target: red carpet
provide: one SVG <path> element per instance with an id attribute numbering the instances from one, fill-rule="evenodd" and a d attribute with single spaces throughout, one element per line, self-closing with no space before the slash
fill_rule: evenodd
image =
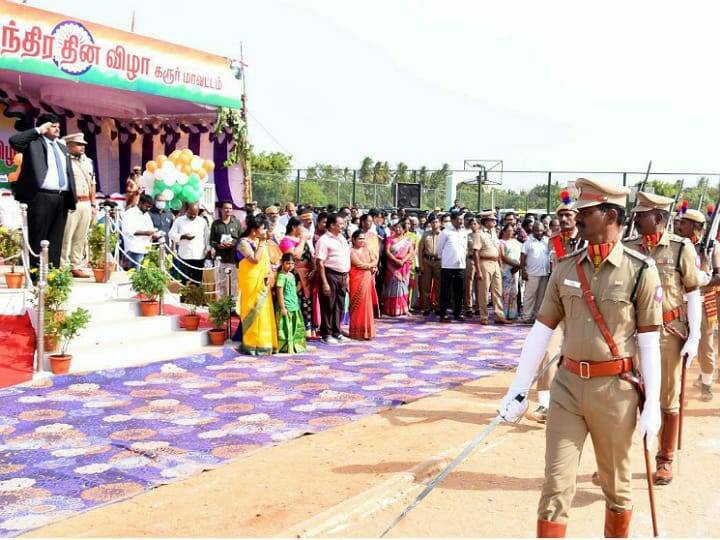
<path id="1" fill-rule="evenodd" d="M 35 350 L 35 332 L 30 322 L 29 315 L 20 316 L 0 315 L 0 388 L 12 386 L 32 379 L 34 354 Z"/>

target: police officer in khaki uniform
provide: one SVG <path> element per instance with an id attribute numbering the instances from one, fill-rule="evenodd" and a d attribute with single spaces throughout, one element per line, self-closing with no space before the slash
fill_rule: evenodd
<path id="1" fill-rule="evenodd" d="M 699 266 L 702 287 L 701 292 L 703 303 L 700 340 L 698 354 L 698 359 L 701 372 L 694 386 L 701 388 L 701 401 L 709 401 L 713 398 L 712 385 L 716 361 L 717 307 L 716 288 L 720 284 L 720 250 L 714 249 L 712 255 L 712 264 L 708 264 L 700 250 L 700 245 L 706 220 L 705 215 L 697 210 L 690 209 L 679 212 L 674 231 L 683 238 L 688 238 L 695 247 Z"/>
<path id="2" fill-rule="evenodd" d="M 478 301 L 480 316 L 480 323 L 485 325 L 489 324 L 489 318 L 487 304 L 488 293 L 490 294 L 495 314 L 496 324 L 510 324 L 504 316 L 502 300 L 502 276 L 499 261 L 500 255 L 494 231 L 496 223 L 496 217 L 493 210 L 478 213 L 481 226 L 480 231 L 473 244 L 473 254 L 476 268 L 480 270 L 481 287 L 478 293 L 480 297 Z"/>
<path id="3" fill-rule="evenodd" d="M 568 515 L 575 489 L 578 463 L 588 432 L 592 438 L 602 487 L 606 502 L 605 537 L 624 537 L 628 535 L 632 510 L 631 491 L 632 473 L 630 459 L 633 432 L 636 426 L 639 395 L 629 376 L 633 370 L 633 357 L 639 354 L 640 371 L 644 381 L 646 398 L 639 422 L 639 433 L 652 441 L 660 427 L 660 369 L 659 330 L 662 320 L 660 279 L 653 260 L 623 246 L 621 234 L 628 189 L 588 179 L 578 179 L 576 185 L 580 192 L 574 207 L 578 210 L 577 224 L 580 235 L 588 242 L 588 247 L 561 259 L 552 273 L 541 309 L 522 350 L 516 375 L 500 406 L 500 414 L 506 421 L 516 421 L 527 409 L 527 394 L 554 330 L 561 321 L 565 322 L 561 366 L 552 384 L 546 431 L 545 478 L 538 510 L 537 537 L 560 537 L 565 535 Z"/>
<path id="4" fill-rule="evenodd" d="M 666 231 L 673 199 L 653 194 L 638 192 L 634 211 L 636 226 L 639 236 L 626 240 L 626 246 L 654 259 L 662 282 L 663 327 L 661 331 L 662 375 L 661 397 L 662 423 L 658 453 L 656 457 L 657 469 L 653 479 L 657 485 L 669 484 L 672 480 L 672 468 L 678 433 L 682 360 L 687 354 L 689 363 L 697 354 L 700 337 L 701 319 L 700 276 L 696 263 L 696 253 L 689 241 Z M 683 297 L 687 293 L 687 315 Z"/>
<path id="5" fill-rule="evenodd" d="M 436 214 L 430 214 L 427 219 L 426 225 L 430 228 L 424 232 L 419 243 L 419 256 L 418 256 L 421 281 L 422 304 L 424 310 L 423 315 L 427 316 L 438 309 L 437 302 L 433 305 L 433 298 L 437 300 L 440 294 L 440 288 L 441 262 L 437 252 L 438 245 L 438 241 L 442 224 Z"/>
<path id="6" fill-rule="evenodd" d="M 465 226 L 472 232 L 468 236 L 468 252 L 466 264 L 466 268 L 464 290 L 466 316 L 469 317 L 475 314 L 476 316 L 480 315 L 480 309 L 479 305 L 482 300 L 482 287 L 481 274 L 478 268 L 476 268 L 473 252 L 473 247 L 478 240 L 480 234 L 480 225 L 475 217 L 469 216 L 466 220 Z"/>
<path id="7" fill-rule="evenodd" d="M 72 265 L 72 275 L 77 278 L 87 278 L 91 276 L 83 270 L 88 233 L 93 219 L 95 200 L 95 178 L 92 161 L 85 154 L 86 141 L 82 132 L 65 135 L 63 140 L 67 146 L 74 175 L 77 200 L 76 209 L 69 211 L 65 225 L 61 255 L 61 265 Z"/>
<path id="8" fill-rule="evenodd" d="M 584 248 L 587 243 L 579 236 L 576 225 L 577 211 L 569 201 L 558 206 L 555 212 L 560 223 L 560 232 L 550 237 L 549 241 L 550 251 L 550 267 L 552 272 L 562 257 Z M 532 414 L 533 419 L 541 423 L 546 423 L 550 397 L 550 387 L 557 371 L 557 365 L 555 363 L 537 380 L 538 402 L 538 407 Z M 556 328 L 548 346 L 542 366 L 551 361 L 560 350 L 563 338 L 564 323 L 560 322 Z"/>

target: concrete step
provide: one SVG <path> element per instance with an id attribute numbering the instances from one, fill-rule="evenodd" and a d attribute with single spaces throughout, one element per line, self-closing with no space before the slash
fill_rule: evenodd
<path id="1" fill-rule="evenodd" d="M 118 343 L 101 346 L 91 345 L 80 346 L 74 341 L 69 345 L 68 354 L 72 354 L 72 361 L 70 370 L 72 373 L 138 366 L 160 361 L 168 361 L 173 359 L 215 350 L 217 348 L 207 346 L 208 340 L 206 332 L 177 331 L 156 336 L 150 336 L 139 339 L 129 339 L 127 343 Z M 44 369 L 50 372 L 49 355 L 45 355 Z"/>
<path id="2" fill-rule="evenodd" d="M 179 322 L 180 316 L 166 316 L 144 317 L 137 316 L 121 319 L 90 322 L 86 328 L 82 330 L 72 342 L 75 347 L 93 346 L 102 347 L 113 345 L 123 345 L 130 346 L 149 337 L 166 335 L 168 339 L 174 339 L 175 330 L 181 330 Z"/>

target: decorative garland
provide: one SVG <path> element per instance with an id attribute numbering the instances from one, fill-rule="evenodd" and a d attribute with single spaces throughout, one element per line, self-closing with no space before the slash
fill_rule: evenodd
<path id="1" fill-rule="evenodd" d="M 229 129 L 232 140 L 232 145 L 228 150 L 228 156 L 223 165 L 228 168 L 238 164 L 242 166 L 245 178 L 245 189 L 244 198 L 246 202 L 252 200 L 252 187 L 250 154 L 252 147 L 249 142 L 247 124 L 242 118 L 239 110 L 223 107 L 218 110 L 216 122 L 213 128 L 213 132 L 215 136 L 219 135 L 225 128 Z"/>

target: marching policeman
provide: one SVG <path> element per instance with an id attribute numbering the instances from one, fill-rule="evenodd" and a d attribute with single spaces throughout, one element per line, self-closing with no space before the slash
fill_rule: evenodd
<path id="1" fill-rule="evenodd" d="M 678 434 L 682 361 L 687 356 L 688 365 L 697 354 L 700 339 L 701 319 L 700 275 L 696 263 L 696 253 L 689 241 L 666 231 L 673 199 L 653 194 L 638 192 L 634 211 L 638 236 L 627 240 L 626 246 L 654 259 L 662 282 L 662 295 L 663 326 L 661 330 L 662 381 L 661 392 L 662 425 L 656 463 L 657 467 L 653 482 L 658 485 L 668 485 L 673 479 L 672 467 Z M 683 296 L 687 292 L 687 316 Z"/>
<path id="2" fill-rule="evenodd" d="M 552 272 L 561 258 L 585 247 L 586 242 L 579 236 L 576 225 L 576 217 L 577 211 L 573 206 L 569 194 L 562 196 L 563 203 L 556 208 L 556 214 L 560 222 L 560 232 L 550 237 L 549 241 L 550 247 L 550 266 Z M 541 423 L 546 423 L 550 396 L 550 387 L 557 371 L 557 365 L 553 364 L 537 381 L 538 401 L 538 407 L 532 414 L 535 420 Z M 543 366 L 554 358 L 562 345 L 564 323 L 560 322 L 554 332 L 543 361 Z"/>
<path id="3" fill-rule="evenodd" d="M 720 250 L 713 250 L 711 266 L 704 258 L 704 254 L 700 252 L 700 242 L 706 221 L 705 215 L 696 209 L 681 210 L 678 215 L 675 231 L 681 237 L 690 239 L 691 243 L 695 246 L 697 254 L 697 261 L 700 266 L 701 283 L 702 287 L 701 292 L 703 303 L 700 340 L 699 344 L 698 357 L 701 372 L 695 384 L 701 388 L 701 401 L 709 401 L 713 399 L 712 388 L 716 353 L 715 340 L 717 329 L 717 316 L 716 287 L 720 282 Z"/>
<path id="4" fill-rule="evenodd" d="M 575 205 L 579 235 L 590 244 L 586 248 L 560 259 L 550 278 L 543 304 L 524 345 L 515 377 L 500 407 L 500 415 L 507 421 L 516 421 L 526 411 L 529 388 L 554 331 L 560 322 L 565 322 L 560 368 L 552 384 L 546 431 L 545 478 L 538 508 L 537 537 L 564 537 L 575 488 L 578 463 L 588 432 L 593 440 L 600 479 L 606 501 L 605 536 L 627 537 L 632 513 L 630 452 L 640 398 L 632 379 L 633 357 L 639 355 L 646 396 L 639 422 L 640 434 L 652 441 L 660 427 L 659 391 L 660 387 L 660 368 L 659 329 L 662 323 L 662 290 L 657 270 L 653 260 L 623 246 L 621 235 L 628 189 L 588 179 L 578 179 L 576 185 L 580 193 Z"/>

